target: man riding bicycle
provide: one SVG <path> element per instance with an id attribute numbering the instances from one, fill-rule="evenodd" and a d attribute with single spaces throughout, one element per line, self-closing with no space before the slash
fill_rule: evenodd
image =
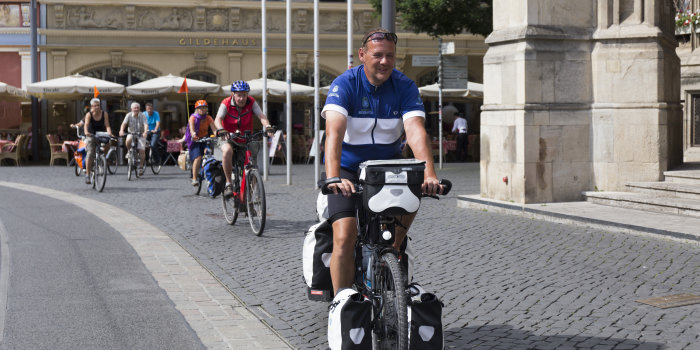
<path id="1" fill-rule="evenodd" d="M 151 149 L 151 154 L 153 154 L 153 160 L 158 164 L 160 164 L 161 157 L 160 153 L 158 149 L 158 142 L 160 138 L 160 117 L 158 112 L 154 111 L 152 103 L 149 102 L 144 105 L 146 110 L 144 113 L 147 119 L 148 131 L 149 132 L 147 141 L 149 142 Z"/>
<path id="2" fill-rule="evenodd" d="M 253 97 L 249 96 L 250 86 L 244 81 L 240 80 L 235 82 L 231 85 L 231 96 L 224 99 L 221 104 L 218 111 L 214 122 L 217 130 L 223 130 L 233 133 L 238 132 L 253 131 L 253 122 L 252 115 L 256 116 L 262 124 L 263 128 L 269 128 L 270 124 L 268 120 Z M 226 180 L 223 196 L 231 196 L 233 193 L 233 189 L 231 177 L 232 167 L 232 161 L 234 154 L 239 161 L 243 162 L 246 155 L 242 152 L 236 152 L 235 148 L 234 141 L 241 142 L 243 140 L 231 140 L 225 139 L 220 145 L 223 155 L 222 163 Z"/>
<path id="3" fill-rule="evenodd" d="M 333 81 L 321 115 L 326 119 L 325 169 L 328 178 L 339 177 L 341 182 L 327 186 L 335 193 L 328 196 L 328 207 L 333 229 L 333 248 L 330 265 L 331 277 L 335 294 L 341 288 L 351 288 L 355 272 L 354 250 L 358 232 L 355 214 L 357 202 L 350 195 L 355 192 L 353 183 L 358 181 L 357 171 L 360 163 L 369 160 L 382 160 L 400 158 L 401 137 L 405 131 L 407 142 L 417 159 L 425 161 L 424 181 L 421 188 L 425 194 L 434 195 L 440 191 L 440 185 L 435 173 L 429 139 L 424 127 L 425 111 L 416 84 L 395 68 L 397 35 L 382 28 L 378 28 L 365 33 L 358 55 L 363 65 L 347 70 Z M 398 250 L 416 213 L 401 217 L 400 221 L 403 226 L 397 225 L 394 247 Z"/>
<path id="4" fill-rule="evenodd" d="M 132 136 L 136 138 L 136 143 L 139 153 L 140 161 L 138 171 L 138 176 L 143 176 L 144 172 L 145 158 L 145 149 L 148 125 L 146 116 L 140 111 L 140 104 L 134 101 L 131 105 L 131 111 L 125 117 L 122 123 L 119 134 L 121 136 L 125 136 L 125 129 L 128 125 L 128 134 L 126 138 L 127 153 L 130 150 L 132 141 Z M 135 133 L 139 135 L 131 135 Z"/>
<path id="5" fill-rule="evenodd" d="M 97 132 L 106 132 L 112 135 L 112 131 L 109 121 L 109 115 L 101 109 L 101 101 L 97 98 L 93 98 L 90 102 L 91 108 L 80 123 L 83 123 L 84 133 L 86 137 L 86 152 L 87 150 L 85 166 L 86 164 L 86 184 L 91 184 L 90 177 L 92 169 L 92 163 L 96 155 L 96 151 L 99 144 L 95 136 Z M 104 147 L 107 151 L 109 148 L 109 143 Z"/>

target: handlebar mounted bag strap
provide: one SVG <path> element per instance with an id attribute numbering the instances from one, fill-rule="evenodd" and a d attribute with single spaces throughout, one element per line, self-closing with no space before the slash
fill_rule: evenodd
<path id="1" fill-rule="evenodd" d="M 328 326 L 328 339 L 330 350 L 372 350 L 371 322 L 372 302 L 353 289 L 349 288 L 340 290 L 338 294 L 333 300 L 329 307 Z"/>
<path id="2" fill-rule="evenodd" d="M 329 221 L 325 220 L 310 227 L 306 232 L 303 247 L 303 274 L 306 285 L 308 299 L 314 301 L 321 301 L 328 302 L 332 300 L 333 294 L 332 282 L 330 272 L 330 262 L 333 246 L 332 227 Z"/>
<path id="3" fill-rule="evenodd" d="M 443 304 L 433 293 L 426 292 L 420 285 L 414 283 L 409 285 L 409 299 L 407 303 L 407 311 L 409 327 L 409 350 L 440 350 L 444 348 L 443 324 L 441 320 Z"/>
<path id="4" fill-rule="evenodd" d="M 364 188 L 362 196 L 364 207 L 376 214 L 390 216 L 404 215 L 416 212 L 419 207 L 425 166 L 425 162 L 413 159 L 399 159 L 397 160 L 383 160 L 367 161 L 360 164 L 360 182 L 364 184 Z"/>

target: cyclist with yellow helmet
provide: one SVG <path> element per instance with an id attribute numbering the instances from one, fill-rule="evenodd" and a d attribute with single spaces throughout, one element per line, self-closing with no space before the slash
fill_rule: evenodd
<path id="1" fill-rule="evenodd" d="M 189 118 L 185 136 L 185 141 L 188 147 L 190 160 L 193 160 L 192 169 L 200 169 L 202 158 L 206 146 L 204 143 L 194 142 L 202 138 L 208 136 L 213 130 L 212 126 L 214 122 L 213 118 L 208 113 L 208 103 L 204 100 L 198 100 L 195 104 L 195 111 Z M 197 177 L 198 171 L 192 171 L 192 186 L 198 186 L 199 184 Z"/>

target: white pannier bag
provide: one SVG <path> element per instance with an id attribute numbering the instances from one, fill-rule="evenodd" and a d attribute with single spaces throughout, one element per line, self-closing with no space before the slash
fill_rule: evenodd
<path id="1" fill-rule="evenodd" d="M 329 221 L 325 220 L 310 227 L 305 236 L 303 247 L 303 275 L 307 288 L 307 296 L 309 300 L 322 301 L 330 301 L 333 296 L 333 292 L 330 271 L 330 263 L 333 246 L 332 227 Z"/>
<path id="2" fill-rule="evenodd" d="M 372 350 L 371 321 L 372 303 L 355 290 L 350 288 L 340 290 L 329 306 L 328 327 L 328 339 L 330 350 Z"/>

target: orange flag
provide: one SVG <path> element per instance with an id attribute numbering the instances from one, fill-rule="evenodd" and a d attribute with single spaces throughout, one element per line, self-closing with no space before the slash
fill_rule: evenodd
<path id="1" fill-rule="evenodd" d="M 189 92 L 186 80 L 186 77 L 183 81 L 183 83 L 180 88 L 178 92 L 178 93 Z"/>
<path id="2" fill-rule="evenodd" d="M 94 89 L 94 98 L 97 98 L 99 95 L 100 94 L 98 89 L 95 84 Z"/>

